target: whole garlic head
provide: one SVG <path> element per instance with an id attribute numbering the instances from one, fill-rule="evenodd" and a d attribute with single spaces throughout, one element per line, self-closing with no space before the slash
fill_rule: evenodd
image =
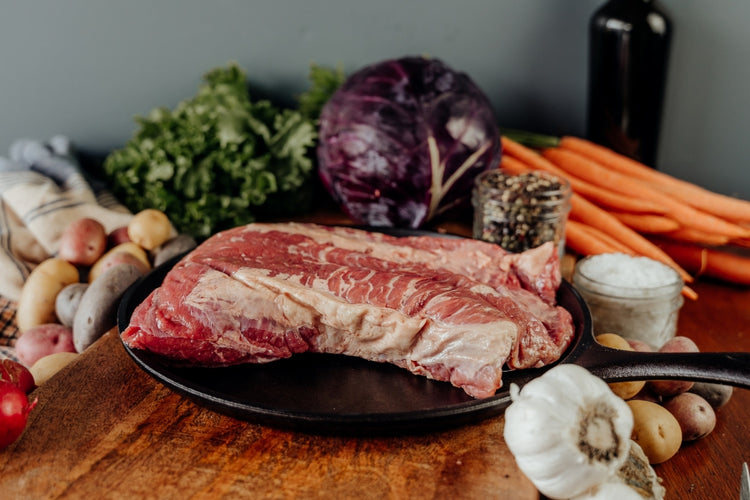
<path id="1" fill-rule="evenodd" d="M 515 385 L 511 386 L 512 403 L 505 411 L 504 437 L 520 468 L 542 494 L 555 499 L 568 499 L 581 494 L 614 476 L 628 458 L 633 421 L 632 413 L 624 400 L 615 395 L 604 381 L 577 365 L 561 364 L 528 383 L 521 390 Z"/>

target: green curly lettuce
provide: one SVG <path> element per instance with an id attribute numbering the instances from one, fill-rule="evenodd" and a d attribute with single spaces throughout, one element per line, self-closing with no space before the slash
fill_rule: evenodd
<path id="1" fill-rule="evenodd" d="M 151 207 L 163 211 L 179 231 L 202 239 L 221 230 L 252 222 L 260 218 L 302 213 L 311 206 L 314 188 L 314 149 L 317 137 L 315 121 L 297 110 L 277 108 L 268 100 L 251 101 L 245 73 L 235 64 L 208 72 L 196 95 L 181 102 L 172 110 L 161 107 L 154 109 L 145 117 L 136 117 L 139 128 L 123 148 L 110 152 L 103 164 L 103 171 L 114 193 L 133 213 Z"/>

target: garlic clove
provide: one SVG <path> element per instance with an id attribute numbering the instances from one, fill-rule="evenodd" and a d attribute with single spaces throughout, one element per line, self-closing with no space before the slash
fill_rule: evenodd
<path id="1" fill-rule="evenodd" d="M 575 497 L 571 500 L 646 500 L 641 496 L 637 492 L 623 483 L 611 482 L 606 482 L 595 486 L 582 494 Z"/>
<path id="2" fill-rule="evenodd" d="M 612 499 L 623 500 L 664 500 L 666 492 L 643 450 L 636 442 L 632 441 L 629 456 L 624 465 L 618 470 L 616 474 L 603 483 L 593 487 L 571 500 L 608 500 Z"/>

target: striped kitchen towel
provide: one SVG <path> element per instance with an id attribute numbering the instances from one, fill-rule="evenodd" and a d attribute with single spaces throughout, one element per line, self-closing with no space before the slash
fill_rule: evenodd
<path id="1" fill-rule="evenodd" d="M 132 214 L 112 196 L 103 183 L 90 177 L 81 166 L 68 139 L 58 135 L 45 143 L 35 140 L 21 139 L 11 145 L 9 158 L 0 158 L 0 314 L 0 355 L 12 355 L 9 351 L 19 333 L 14 320 L 15 305 L 25 280 L 33 268 L 42 261 L 56 254 L 61 234 L 70 222 L 82 217 L 90 217 L 99 220 L 108 232 L 129 223 Z"/>

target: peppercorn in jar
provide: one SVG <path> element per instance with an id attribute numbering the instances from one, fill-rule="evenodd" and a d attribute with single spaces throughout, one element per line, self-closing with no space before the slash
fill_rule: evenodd
<path id="1" fill-rule="evenodd" d="M 565 238 L 564 240 L 565 225 L 570 208 L 571 188 L 566 180 L 541 172 L 531 172 L 518 175 L 509 175 L 498 169 L 485 171 L 477 177 L 472 198 L 474 209 L 473 238 L 499 244 L 504 249 L 515 253 L 536 247 L 550 240 L 557 245 L 560 256 L 564 253 Z"/>

